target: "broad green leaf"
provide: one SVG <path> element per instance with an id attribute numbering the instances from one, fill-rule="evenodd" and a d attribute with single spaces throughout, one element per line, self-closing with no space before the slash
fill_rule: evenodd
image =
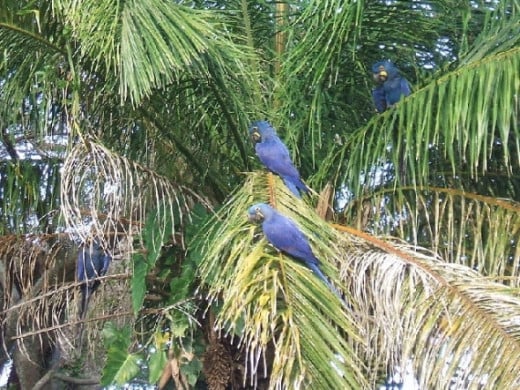
<path id="1" fill-rule="evenodd" d="M 152 352 L 149 358 L 148 369 L 149 367 L 149 383 L 156 383 L 160 378 L 166 364 L 169 364 L 166 351 L 162 350 L 156 350 Z"/>
<path id="2" fill-rule="evenodd" d="M 133 269 L 131 286 L 132 298 L 132 306 L 135 314 L 137 314 L 142 307 L 147 288 L 146 287 L 146 277 L 149 267 L 144 256 L 139 253 L 137 253 L 132 256 Z"/>

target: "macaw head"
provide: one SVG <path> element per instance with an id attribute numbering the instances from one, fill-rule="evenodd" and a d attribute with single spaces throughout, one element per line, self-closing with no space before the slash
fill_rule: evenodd
<path id="1" fill-rule="evenodd" d="M 82 250 L 87 251 L 90 255 L 91 256 L 95 257 L 100 255 L 104 253 L 104 249 L 99 240 L 100 239 L 94 238 L 87 238 L 87 239 L 82 245 Z"/>
<path id="2" fill-rule="evenodd" d="M 256 121 L 251 124 L 249 129 L 249 133 L 252 140 L 254 144 L 261 142 L 266 139 L 273 135 L 276 135 L 276 130 L 271 126 L 269 122 L 265 121 Z"/>
<path id="3" fill-rule="evenodd" d="M 261 223 L 265 220 L 270 218 L 273 215 L 274 211 L 270 206 L 264 203 L 259 203 L 252 206 L 248 209 L 248 220 L 253 223 Z"/>
<path id="4" fill-rule="evenodd" d="M 398 75 L 398 70 L 392 62 L 388 60 L 377 62 L 372 65 L 372 69 L 373 75 L 375 81 L 380 84 L 384 82 L 388 79 L 391 79 Z"/>

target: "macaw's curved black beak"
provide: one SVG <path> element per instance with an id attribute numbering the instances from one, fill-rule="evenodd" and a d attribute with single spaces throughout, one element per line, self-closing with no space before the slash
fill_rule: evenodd
<path id="1" fill-rule="evenodd" d="M 261 142 L 262 138 L 260 133 L 258 132 L 258 128 L 254 127 L 250 135 L 252 142 L 256 144 L 256 143 Z"/>
<path id="2" fill-rule="evenodd" d="M 260 211 L 257 211 L 253 213 L 248 213 L 248 219 L 250 223 L 260 223 L 264 220 L 264 216 L 263 215 Z"/>

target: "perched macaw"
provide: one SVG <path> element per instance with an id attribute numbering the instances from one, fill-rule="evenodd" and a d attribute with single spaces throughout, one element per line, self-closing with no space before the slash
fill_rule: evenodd
<path id="1" fill-rule="evenodd" d="M 386 60 L 375 63 L 372 67 L 373 76 L 377 86 L 372 91 L 372 96 L 376 109 L 379 113 L 384 112 L 387 108 L 391 107 L 399 101 L 402 96 L 407 96 L 411 94 L 411 87 L 407 79 L 400 75 L 399 71 L 391 61 Z"/>
<path id="2" fill-rule="evenodd" d="M 327 285 L 332 292 L 342 299 L 336 289 L 332 286 L 319 267 L 320 262 L 314 254 L 306 237 L 297 226 L 290 218 L 284 216 L 268 205 L 263 203 L 259 203 L 252 206 L 248 209 L 248 218 L 250 222 L 261 223 L 264 234 L 267 239 L 276 249 L 297 259 L 302 261 L 309 268 Z"/>
<path id="3" fill-rule="evenodd" d="M 77 277 L 79 282 L 84 282 L 81 286 L 82 298 L 81 302 L 80 317 L 83 317 L 86 311 L 89 300 L 92 295 L 99 286 L 100 282 L 97 278 L 105 275 L 112 259 L 110 255 L 106 253 L 100 245 L 98 241 L 94 240 L 91 244 L 84 244 L 80 246 L 78 254 L 77 267 Z"/>
<path id="4" fill-rule="evenodd" d="M 308 193 L 309 189 L 301 180 L 299 172 L 293 164 L 290 157 L 289 152 L 286 146 L 277 135 L 276 130 L 266 121 L 257 121 L 252 123 L 249 129 L 249 133 L 254 144 L 256 153 L 260 160 L 268 170 L 280 176 L 286 185 L 297 197 L 301 197 L 300 192 Z"/>

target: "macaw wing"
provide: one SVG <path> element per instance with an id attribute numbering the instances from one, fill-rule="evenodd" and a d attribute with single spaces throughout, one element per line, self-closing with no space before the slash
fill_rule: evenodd
<path id="1" fill-rule="evenodd" d="M 77 268 L 77 272 L 78 280 L 83 281 L 87 281 L 94 277 L 95 277 L 96 269 L 95 261 L 96 259 L 96 251 L 88 247 L 82 246 L 79 250 L 78 255 Z"/>
<path id="2" fill-rule="evenodd" d="M 78 251 L 77 270 L 77 277 L 80 281 L 84 280 L 85 276 L 85 261 L 84 254 L 85 256 L 84 249 L 82 248 Z"/>
<path id="3" fill-rule="evenodd" d="M 99 272 L 99 275 L 102 276 L 106 275 L 107 272 L 112 259 L 110 255 L 106 254 L 103 257 L 102 267 L 101 268 Z"/>
<path id="4" fill-rule="evenodd" d="M 279 140 L 275 140 L 273 141 L 260 143 L 256 145 L 256 151 L 259 158 L 266 167 L 273 172 L 281 176 L 294 177 L 299 177 L 298 171 L 292 163 L 287 147 Z"/>
<path id="5" fill-rule="evenodd" d="M 308 266 L 312 264 L 318 265 L 320 263 L 313 253 L 310 247 L 308 242 L 306 241 L 293 242 L 287 245 L 285 252 L 293 257 L 302 261 Z"/>
<path id="6" fill-rule="evenodd" d="M 111 262 L 111 256 L 105 253 L 101 248 L 95 246 L 82 246 L 79 251 L 78 255 L 77 272 L 78 280 L 82 281 L 84 280 L 88 281 L 97 277 L 105 275 Z"/>
<path id="7" fill-rule="evenodd" d="M 409 96 L 411 93 L 411 86 L 407 79 L 403 77 L 401 77 L 400 85 L 401 93 L 401 94 L 405 96 Z"/>
<path id="8" fill-rule="evenodd" d="M 400 76 L 388 81 L 384 85 L 384 89 L 386 94 L 387 104 L 392 105 L 396 104 L 403 96 L 408 96 L 411 92 L 411 90 L 408 81 L 404 78 Z"/>
<path id="9" fill-rule="evenodd" d="M 264 233 L 271 244 L 281 251 L 305 262 L 318 264 L 318 261 L 314 255 L 306 237 L 292 221 L 279 215 L 272 218 L 269 222 L 264 223 L 263 227 Z"/>
<path id="10" fill-rule="evenodd" d="M 375 106 L 377 112 L 381 113 L 385 111 L 387 105 L 385 93 L 384 89 L 382 85 L 380 85 L 372 90 L 372 99 Z"/>

